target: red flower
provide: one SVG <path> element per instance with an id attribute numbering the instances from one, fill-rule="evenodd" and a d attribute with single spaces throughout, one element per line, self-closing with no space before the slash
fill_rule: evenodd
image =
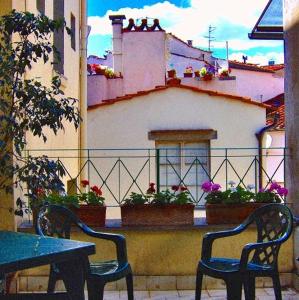
<path id="1" fill-rule="evenodd" d="M 101 196 L 102 194 L 102 193 L 101 189 L 97 186 L 92 186 L 91 189 L 97 196 Z"/>
<path id="2" fill-rule="evenodd" d="M 37 192 L 36 190 L 37 194 L 37 196 L 41 196 L 45 195 L 45 191 L 41 188 L 37 188 Z"/>
<path id="3" fill-rule="evenodd" d="M 89 185 L 89 181 L 87 180 L 82 180 L 81 183 L 83 186 L 84 187 L 85 187 Z"/>
<path id="4" fill-rule="evenodd" d="M 184 186 L 180 186 L 180 189 L 182 192 L 188 190 L 188 188 Z"/>
<path id="5" fill-rule="evenodd" d="M 147 193 L 148 194 L 152 194 L 156 192 L 155 188 L 152 186 L 148 188 Z"/>
<path id="6" fill-rule="evenodd" d="M 155 185 L 155 183 L 149 183 L 149 186 L 153 188 Z"/>
<path id="7" fill-rule="evenodd" d="M 177 191 L 178 191 L 180 187 L 176 185 L 173 185 L 171 188 L 172 190 L 176 192 Z"/>

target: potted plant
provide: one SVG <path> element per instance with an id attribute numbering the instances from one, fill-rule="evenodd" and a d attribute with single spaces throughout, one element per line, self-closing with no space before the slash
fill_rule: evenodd
<path id="1" fill-rule="evenodd" d="M 257 193 L 252 192 L 254 185 L 248 185 L 246 189 L 240 186 L 234 187 L 235 183 L 231 182 L 229 183 L 231 187 L 225 191 L 221 191 L 221 186 L 208 181 L 201 185 L 203 191 L 207 193 L 206 200 L 206 222 L 209 224 L 237 224 L 241 223 L 258 207 L 271 203 L 280 203 L 282 197 L 286 196 L 288 192 L 287 189 L 282 187 L 275 182 L 270 185 L 269 189 L 261 190 Z"/>
<path id="2" fill-rule="evenodd" d="M 171 191 L 168 189 L 160 192 L 156 192 L 154 183 L 150 183 L 150 186 L 145 194 L 131 193 L 130 197 L 124 201 L 124 202 L 121 206 L 121 210 L 122 226 L 158 226 L 181 225 L 193 225 L 194 205 L 191 200 L 188 189 L 183 186 L 173 186 Z"/>
<path id="3" fill-rule="evenodd" d="M 113 69 L 111 68 L 106 68 L 105 71 L 105 73 L 104 73 L 106 77 L 107 78 L 109 79 L 116 78 L 116 76 Z"/>
<path id="4" fill-rule="evenodd" d="M 194 74 L 196 78 L 199 78 L 200 76 L 200 69 L 199 71 L 198 69 L 194 71 Z"/>
<path id="5" fill-rule="evenodd" d="M 214 72 L 212 67 L 202 67 L 200 71 L 200 75 L 201 79 L 205 81 L 209 81 L 212 80 L 213 76 L 214 76 Z"/>
<path id="6" fill-rule="evenodd" d="M 187 66 L 184 72 L 184 77 L 192 77 L 193 75 L 193 70 L 192 66 L 188 66 L 188 68 Z"/>
<path id="7" fill-rule="evenodd" d="M 102 195 L 101 188 L 95 185 L 91 187 L 88 180 L 82 180 L 81 183 L 84 189 L 85 187 L 85 192 L 78 195 L 79 207 L 74 207 L 73 210 L 81 220 L 89 226 L 105 227 L 106 211 L 106 207 L 104 203 L 105 199 Z"/>
<path id="8" fill-rule="evenodd" d="M 168 75 L 168 78 L 175 78 L 176 76 L 176 70 L 174 69 L 169 70 L 167 71 Z"/>
<path id="9" fill-rule="evenodd" d="M 101 66 L 102 65 L 93 64 L 92 66 L 92 70 L 94 70 L 94 72 L 98 75 L 106 75 L 106 69 L 108 69 Z"/>

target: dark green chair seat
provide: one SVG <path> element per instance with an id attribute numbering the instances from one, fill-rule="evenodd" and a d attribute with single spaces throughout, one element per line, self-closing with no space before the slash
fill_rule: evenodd
<path id="1" fill-rule="evenodd" d="M 133 279 L 131 267 L 127 259 L 126 241 L 123 235 L 115 234 L 111 234 L 94 231 L 83 223 L 72 211 L 62 206 L 47 204 L 40 208 L 36 225 L 36 232 L 41 235 L 70 239 L 71 235 L 71 229 L 72 225 L 75 225 L 86 234 L 94 238 L 98 238 L 111 241 L 116 245 L 117 260 L 94 262 L 88 265 L 89 273 L 87 280 L 88 296 L 89 300 L 103 300 L 104 288 L 106 283 L 118 280 L 122 278 L 126 278 L 128 295 L 128 300 L 133 300 Z M 51 265 L 48 286 L 48 293 L 54 293 L 56 282 L 62 278 L 56 265 Z"/>
<path id="2" fill-rule="evenodd" d="M 255 277 L 271 277 L 273 281 L 274 292 L 276 300 L 282 300 L 280 283 L 278 269 L 278 256 L 281 244 L 287 240 L 291 234 L 293 226 L 293 217 L 291 212 L 287 206 L 280 204 L 269 204 L 258 209 L 253 213 L 239 226 L 231 230 L 206 234 L 203 239 L 201 259 L 198 264 L 196 283 L 196 300 L 201 300 L 202 279 L 204 274 L 215 278 L 219 278 L 225 281 L 227 288 L 227 300 L 241 300 L 242 286 L 244 286 L 245 300 L 251 300 L 255 299 Z M 241 234 L 250 224 L 254 224 L 257 231 L 257 242 L 245 245 L 242 251 L 240 259 L 212 257 L 212 247 L 214 240 Z"/>

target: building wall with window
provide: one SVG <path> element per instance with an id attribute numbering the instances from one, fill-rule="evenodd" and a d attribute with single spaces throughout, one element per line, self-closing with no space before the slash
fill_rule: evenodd
<path id="1" fill-rule="evenodd" d="M 206 92 L 186 86 L 176 86 L 174 87 L 160 87 L 151 91 L 120 98 L 98 105 L 90 106 L 88 112 L 88 148 L 99 149 L 106 149 L 163 148 L 160 153 L 160 183 L 162 188 L 179 183 L 177 171 L 182 179 L 185 175 L 184 183 L 196 192 L 196 186 L 209 178 L 207 175 L 215 174 L 225 158 L 224 147 L 257 148 L 258 144 L 255 135 L 265 124 L 265 107 L 248 99 L 225 94 L 220 94 L 210 91 Z M 232 157 L 230 162 L 243 176 L 250 163 L 250 158 L 240 161 Z M 126 166 L 135 176 L 139 171 L 142 165 L 142 160 L 132 159 L 125 162 Z M 94 159 L 94 164 L 101 171 L 109 171 L 109 165 L 113 166 L 114 160 L 101 161 Z M 223 167 L 218 173 L 214 181 L 224 184 L 225 178 L 225 171 Z M 148 177 L 139 176 L 138 181 L 144 192 L 148 184 Z M 157 173 L 155 157 L 151 157 L 151 174 Z M 113 152 L 106 151 L 103 155 L 123 156 L 124 152 L 119 151 Z M 101 179 L 94 172 L 91 180 L 101 185 Z M 200 158 L 196 168 L 189 156 Z M 248 175 L 247 182 L 254 183 L 253 172 Z M 123 173 L 127 178 L 126 186 L 130 186 L 131 179 L 128 173 Z M 104 184 L 103 189 L 109 203 L 109 192 Z M 231 171 L 231 180 L 237 181 L 237 176 Z M 113 183 L 111 175 L 107 183 Z M 171 148 L 167 154 L 165 148 Z M 200 199 L 200 204 L 203 204 L 204 199 Z M 195 182 L 196 175 L 200 179 Z M 213 148 L 222 148 L 217 151 Z M 164 163 L 168 159 L 169 164 Z M 131 155 L 132 151 L 126 153 Z M 102 173 L 103 178 L 107 177 Z"/>
<path id="2" fill-rule="evenodd" d="M 82 21 L 86 16 L 81 13 L 81 0 L 68 1 L 66 0 L 57 0 L 53 1 L 43 0 L 27 0 L 22 3 L 16 3 L 16 10 L 26 10 L 37 14 L 43 13 L 52 19 L 64 17 L 67 26 L 73 30 L 73 36 L 67 34 L 66 30 L 56 33 L 51 37 L 54 44 L 61 53 L 61 62 L 59 62 L 52 56 L 46 65 L 42 61 L 36 64 L 31 70 L 26 73 L 26 78 L 37 77 L 46 86 L 51 84 L 52 76 L 61 75 L 62 84 L 61 87 L 66 97 L 71 97 L 79 100 L 78 105 L 80 106 L 85 99 L 81 99 L 82 95 L 81 90 L 83 75 L 80 68 L 80 62 L 83 58 L 80 52 L 80 28 Z M 80 130 L 76 130 L 72 124 L 65 122 L 65 130 L 58 132 L 57 136 L 50 131 L 46 129 L 47 141 L 45 144 L 42 139 L 34 137 L 29 134 L 27 136 L 28 149 L 65 149 L 69 148 L 74 149 L 79 149 L 81 144 L 80 137 Z M 68 165 L 68 170 L 74 175 L 78 175 L 79 161 L 72 160 Z M 38 155 L 45 154 L 49 156 L 57 156 L 55 151 L 39 152 L 34 152 Z"/>

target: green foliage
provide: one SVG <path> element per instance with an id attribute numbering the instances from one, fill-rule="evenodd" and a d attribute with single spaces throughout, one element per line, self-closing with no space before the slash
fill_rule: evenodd
<path id="1" fill-rule="evenodd" d="M 46 131 L 56 134 L 65 128 L 66 121 L 73 124 L 77 130 L 81 120 L 76 99 L 66 97 L 60 87 L 61 83 L 59 76 L 53 76 L 50 86 L 46 86 L 41 83 L 40 78 L 25 76 L 26 71 L 30 70 L 36 62 L 49 63 L 52 57 L 59 57 L 59 53 L 52 44 L 52 34 L 56 31 L 65 29 L 65 20 L 51 20 L 43 15 L 36 16 L 32 13 L 11 11 L 13 12 L 0 18 L 0 188 L 8 192 L 12 192 L 12 177 L 14 186 L 18 188 L 22 183 L 27 185 L 28 195 L 32 203 L 37 200 L 37 190 L 41 188 L 47 191 L 55 191 L 60 192 L 65 189 L 60 178 L 65 172 L 62 166 L 45 156 L 39 157 L 24 157 L 24 151 L 26 147 L 26 133 L 42 138 L 45 143 L 47 140 Z M 22 215 L 24 206 L 20 199 L 17 203 L 18 208 L 15 214 Z M 66 27 L 67 33 L 71 31 Z M 11 164 L 14 159 L 15 164 Z"/>
<path id="2" fill-rule="evenodd" d="M 62 195 L 55 193 L 51 193 L 51 194 L 43 199 L 43 203 L 48 202 L 46 203 L 54 204 L 67 207 L 79 207 L 79 199 L 78 195 Z"/>
<path id="3" fill-rule="evenodd" d="M 145 204 L 148 200 L 148 199 L 145 195 L 136 193 L 134 192 L 132 192 L 129 197 L 130 198 L 125 199 L 124 202 L 125 205 L 132 205 Z"/>
<path id="4" fill-rule="evenodd" d="M 207 195 L 205 199 L 206 199 L 206 203 L 215 204 L 219 204 L 228 202 L 227 201 L 228 196 L 230 193 L 230 191 L 223 192 L 221 191 L 212 191 Z"/>
<path id="5" fill-rule="evenodd" d="M 96 194 L 95 192 L 91 191 L 90 191 L 86 193 L 81 193 L 83 194 L 79 195 L 79 200 L 80 202 L 92 205 L 98 205 L 103 206 L 105 198 L 101 196 Z"/>
<path id="6" fill-rule="evenodd" d="M 244 203 L 248 202 L 254 198 L 254 193 L 250 192 L 252 191 L 247 190 L 240 186 L 237 186 L 236 189 L 227 190 L 226 192 L 227 194 L 224 199 L 224 203 L 229 204 Z"/>
<path id="7" fill-rule="evenodd" d="M 270 191 L 261 191 L 256 194 L 255 199 L 256 202 L 269 203 L 281 203 L 281 198 L 276 194 Z"/>
<path id="8" fill-rule="evenodd" d="M 192 203 L 192 201 L 190 197 L 189 191 L 173 192 L 168 189 L 161 191 L 156 193 L 154 187 L 153 189 L 153 186 L 148 189 L 146 194 L 142 194 L 132 192 L 128 198 L 124 200 L 124 205 L 131 205 L 154 204 L 158 205 L 173 204 L 177 204 L 181 205 L 185 204 Z"/>

